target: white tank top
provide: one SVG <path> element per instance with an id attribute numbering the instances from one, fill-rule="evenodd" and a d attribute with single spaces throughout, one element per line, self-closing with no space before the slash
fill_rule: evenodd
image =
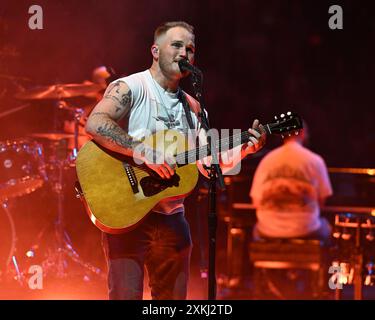
<path id="1" fill-rule="evenodd" d="M 115 80 L 114 82 L 122 81 L 126 83 L 131 91 L 131 102 L 130 106 L 121 122 L 125 131 L 131 136 L 137 140 L 161 130 L 170 129 L 174 129 L 186 134 L 189 129 L 188 122 L 184 110 L 182 102 L 178 99 L 178 92 L 174 93 L 167 92 L 153 79 L 149 69 L 148 70 Z M 179 212 L 184 211 L 183 198 L 166 198 L 158 203 L 152 210 L 164 214 L 173 214 Z M 185 94 L 190 106 L 190 112 L 194 128 L 198 132 L 201 127 L 196 114 L 199 109 L 199 103 L 186 93 Z"/>

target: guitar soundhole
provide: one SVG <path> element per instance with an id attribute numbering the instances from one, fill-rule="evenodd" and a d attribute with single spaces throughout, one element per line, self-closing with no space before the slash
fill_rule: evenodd
<path id="1" fill-rule="evenodd" d="M 155 195 L 168 188 L 173 186 L 178 187 L 179 185 L 180 177 L 176 174 L 170 179 L 165 179 L 165 180 L 157 177 L 149 176 L 145 177 L 140 180 L 140 184 L 142 188 L 143 192 L 146 197 Z"/>

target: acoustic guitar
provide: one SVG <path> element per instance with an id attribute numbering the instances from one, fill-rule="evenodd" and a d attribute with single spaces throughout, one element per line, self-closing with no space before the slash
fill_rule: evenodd
<path id="1" fill-rule="evenodd" d="M 250 134 L 246 131 L 215 141 L 210 145 L 190 148 L 187 138 L 179 132 L 174 130 L 165 130 L 146 137 L 143 142 L 150 147 L 160 151 L 167 150 L 175 155 L 176 165 L 175 174 L 168 180 L 161 179 L 158 175 L 144 164 L 138 164 L 131 158 L 109 150 L 92 140 L 87 142 L 79 151 L 76 161 L 76 168 L 79 182 L 77 190 L 93 223 L 102 231 L 115 234 L 125 232 L 135 227 L 150 211 L 157 203 L 163 199 L 171 197 L 184 197 L 194 189 L 198 179 L 198 172 L 196 161 L 211 155 L 212 148 L 218 152 L 224 151 L 248 142 Z M 301 118 L 294 113 L 288 112 L 277 117 L 275 122 L 263 125 L 267 134 L 298 134 L 298 130 L 303 127 Z"/>

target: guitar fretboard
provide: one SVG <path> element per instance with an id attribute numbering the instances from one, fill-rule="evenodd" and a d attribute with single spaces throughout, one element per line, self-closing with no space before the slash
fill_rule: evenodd
<path id="1" fill-rule="evenodd" d="M 242 131 L 244 132 L 227 137 L 217 140 L 212 143 L 212 148 L 209 144 L 190 150 L 186 151 L 177 155 L 176 160 L 178 165 L 181 166 L 185 165 L 189 163 L 193 163 L 206 157 L 211 155 L 213 151 L 218 153 L 229 150 L 242 144 L 249 141 L 250 133 L 247 131 Z"/>

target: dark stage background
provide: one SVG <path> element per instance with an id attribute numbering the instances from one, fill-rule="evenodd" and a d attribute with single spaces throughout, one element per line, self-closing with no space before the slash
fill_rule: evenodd
<path id="1" fill-rule="evenodd" d="M 30 88 L 58 83 L 80 83 L 90 78 L 92 69 L 101 65 L 111 66 L 119 76 L 145 70 L 151 65 L 150 47 L 153 39 L 153 31 L 160 23 L 170 20 L 184 20 L 195 26 L 196 42 L 196 64 L 203 72 L 206 103 L 212 126 L 218 128 L 248 128 L 255 117 L 264 123 L 273 121 L 274 115 L 290 110 L 297 112 L 306 120 L 310 128 L 310 148 L 323 156 L 329 167 L 375 167 L 374 103 L 375 7 L 372 1 L 290 1 L 274 0 L 192 1 L 170 0 L 159 1 L 133 0 L 129 1 L 111 0 L 52 0 L 24 1 L 0 0 L 0 141 L 28 136 L 32 133 L 60 130 L 64 121 L 72 116 L 57 108 L 52 101 L 42 100 L 32 101 L 28 107 L 8 115 L 3 115 L 26 102 L 15 99 L 17 93 Z M 10 208 L 17 227 L 18 249 L 21 253 L 38 240 L 47 245 L 54 233 L 49 233 L 56 215 L 56 199 L 48 183 L 35 192 L 12 201 Z M 75 199 L 72 187 L 75 180 L 74 167 L 64 172 L 64 211 L 67 229 L 85 259 L 104 268 L 104 260 L 98 247 L 100 233 L 88 220 L 79 201 Z M 278 138 L 271 137 L 262 152 L 244 161 L 249 180 L 241 189 L 242 201 L 246 201 L 252 171 L 262 156 L 281 142 Z M 195 215 L 197 190 L 188 200 L 187 207 L 192 209 L 189 218 L 194 236 L 193 260 L 197 262 L 200 255 L 197 231 L 200 218 Z M 341 5 L 343 10 L 344 30 L 331 30 L 328 26 L 328 7 L 335 4 Z M 30 30 L 28 8 L 36 3 L 43 8 L 44 30 Z M 188 80 L 183 80 L 183 87 L 192 94 Z M 225 246 L 225 235 L 219 239 L 219 250 Z M 42 237 L 38 238 L 40 230 L 46 230 Z M 225 255 L 221 249 L 219 260 Z M 220 230 L 219 235 L 224 235 L 225 230 Z"/>

